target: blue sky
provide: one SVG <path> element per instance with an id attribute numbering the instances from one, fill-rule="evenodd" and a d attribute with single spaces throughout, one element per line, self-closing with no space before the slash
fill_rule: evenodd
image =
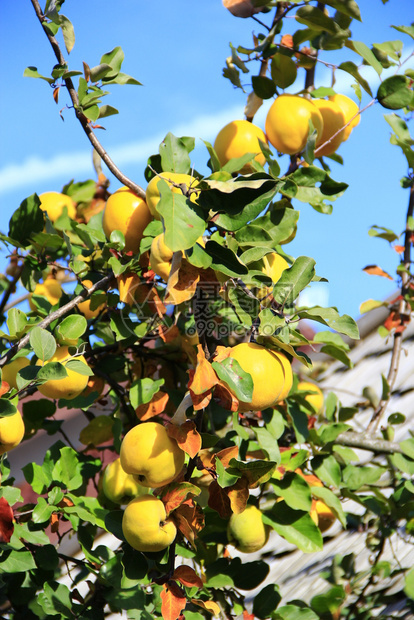
<path id="1" fill-rule="evenodd" d="M 70 69 L 81 69 L 83 60 L 91 66 L 97 65 L 102 54 L 120 45 L 126 54 L 122 70 L 142 82 L 143 86 L 112 86 L 105 102 L 119 109 L 120 114 L 103 120 L 106 131 L 98 131 L 98 136 L 112 158 L 125 173 L 139 183 L 145 185 L 143 174 L 147 157 L 157 151 L 159 143 L 168 131 L 198 138 L 193 160 L 197 169 L 206 173 L 207 154 L 201 140 L 213 141 L 220 128 L 232 119 L 242 118 L 246 96 L 221 76 L 230 43 L 251 45 L 251 32 L 260 33 L 260 27 L 253 20 L 236 18 L 223 8 L 220 0 L 158 0 L 156 4 L 135 0 L 118 0 L 114 2 L 67 0 L 61 11 L 75 24 L 76 44 L 69 58 L 65 52 Z M 369 298 L 382 299 L 394 291 L 395 283 L 362 273 L 364 265 L 375 263 L 394 274 L 399 258 L 385 241 L 369 238 L 368 231 L 373 224 L 389 227 L 399 233 L 403 230 L 409 192 L 400 188 L 399 179 L 406 174 L 406 163 L 398 148 L 389 144 L 390 129 L 382 115 L 388 112 L 376 104 L 363 114 L 360 124 L 340 149 L 346 165 L 332 164 L 332 175 L 335 180 L 348 182 L 350 187 L 336 203 L 332 216 L 318 214 L 306 204 L 295 204 L 301 213 L 297 238 L 285 249 L 295 256 L 303 255 L 315 257 L 317 273 L 329 279 L 329 284 L 321 285 L 312 300 L 337 306 L 340 312 L 358 316 L 360 303 Z M 42 74 L 49 75 L 55 61 L 50 46 L 37 21 L 30 1 L 3 3 L 0 12 L 0 48 L 2 60 L 3 95 L 0 99 L 1 142 L 0 163 L 0 230 L 7 232 L 9 218 L 24 198 L 34 192 L 57 191 L 72 178 L 79 181 L 94 177 L 89 144 L 71 110 L 63 109 L 64 123 L 58 114 L 69 100 L 63 92 L 58 106 L 53 102 L 51 90 L 45 82 L 22 77 L 26 66 L 36 66 Z M 367 43 L 402 39 L 406 51 L 413 51 L 413 40 L 389 28 L 389 24 L 409 24 L 412 13 L 412 0 L 391 0 L 384 6 L 380 0 L 363 0 L 359 2 L 364 23 L 352 23 L 353 38 Z M 358 64 L 358 56 L 346 50 L 321 57 L 336 63 L 350 57 Z M 337 72 L 336 90 L 351 95 L 349 79 Z M 317 85 L 330 86 L 330 76 L 320 64 L 317 71 Z M 271 101 L 267 101 L 254 121 L 262 127 Z M 289 31 L 296 29 L 294 20 L 285 19 Z M 369 96 L 363 93 L 362 105 L 369 103 Z M 111 188 L 115 190 L 120 184 L 112 178 Z M 288 163 L 281 159 L 281 169 L 285 170 Z"/>

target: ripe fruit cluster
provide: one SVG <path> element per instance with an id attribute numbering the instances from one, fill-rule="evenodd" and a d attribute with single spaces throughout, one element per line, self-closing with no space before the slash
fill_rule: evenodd
<path id="1" fill-rule="evenodd" d="M 214 146 L 221 165 L 225 165 L 232 159 L 239 158 L 249 153 L 255 154 L 254 160 L 263 166 L 266 162 L 259 141 L 265 143 L 270 142 L 278 152 L 291 155 L 303 152 L 308 139 L 311 124 L 317 135 L 315 152 L 318 157 L 332 155 L 344 141 L 348 139 L 353 128 L 359 123 L 358 106 L 353 100 L 342 94 L 336 94 L 324 99 L 309 99 L 303 96 L 283 94 L 275 99 L 268 112 L 265 123 L 265 133 L 257 126 L 245 120 L 234 120 L 221 129 L 216 138 Z M 252 164 L 248 163 L 239 169 L 239 173 L 246 174 L 254 171 Z"/>

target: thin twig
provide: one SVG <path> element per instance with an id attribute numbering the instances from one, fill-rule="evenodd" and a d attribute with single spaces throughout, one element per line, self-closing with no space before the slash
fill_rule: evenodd
<path id="1" fill-rule="evenodd" d="M 17 283 L 21 275 L 23 269 L 23 265 L 16 265 L 16 271 L 12 279 L 8 280 L 8 284 L 0 303 L 0 315 L 6 309 L 8 301 L 11 295 L 14 291 Z"/>
<path id="2" fill-rule="evenodd" d="M 76 306 L 81 302 L 90 297 L 97 290 L 107 289 L 112 283 L 114 279 L 113 273 L 110 273 L 92 286 L 91 288 L 82 290 L 80 294 L 75 297 L 66 304 L 57 310 L 49 314 L 47 317 L 37 324 L 37 327 L 46 328 L 54 321 L 63 317 L 71 311 Z M 18 351 L 25 347 L 30 342 L 30 332 L 29 332 L 8 350 L 0 359 L 0 368 L 6 364 L 16 355 Z"/>
<path id="3" fill-rule="evenodd" d="M 350 125 L 354 120 L 356 118 L 370 107 L 378 100 L 372 99 L 365 107 L 359 110 L 355 115 L 350 118 L 348 122 L 344 125 L 337 131 L 327 140 L 322 144 L 317 147 L 313 153 L 317 156 L 318 152 L 331 142 L 332 142 L 337 135 L 344 131 L 344 129 Z"/>
<path id="4" fill-rule="evenodd" d="M 403 259 L 405 268 L 401 277 L 402 281 L 401 286 L 401 299 L 399 303 L 398 314 L 401 323 L 400 328 L 395 331 L 390 365 L 387 377 L 387 382 L 389 386 L 388 395 L 386 399 L 381 400 L 371 419 L 367 430 L 371 432 L 376 430 L 391 398 L 392 393 L 397 377 L 402 348 L 403 336 L 403 332 L 411 313 L 410 307 L 408 303 L 405 299 L 409 291 L 409 284 L 411 276 L 409 270 L 411 266 L 411 257 L 412 231 L 410 227 L 409 220 L 413 217 L 414 209 L 414 184 L 410 189 L 410 194 L 406 220 L 406 226 L 404 244 L 404 255 Z"/>
<path id="5" fill-rule="evenodd" d="M 76 116 L 93 147 L 98 154 L 112 173 L 122 184 L 127 186 L 142 199 L 145 200 L 145 191 L 125 175 L 121 171 L 115 164 L 103 147 L 94 133 L 87 118 L 83 113 L 79 106 L 78 94 L 70 77 L 63 79 L 71 100 L 73 104 Z M 34 9 L 37 17 L 42 26 L 45 33 L 51 45 L 58 62 L 62 66 L 66 64 L 58 43 L 55 37 L 46 31 L 43 25 L 46 19 L 42 12 L 38 0 L 31 0 Z"/>

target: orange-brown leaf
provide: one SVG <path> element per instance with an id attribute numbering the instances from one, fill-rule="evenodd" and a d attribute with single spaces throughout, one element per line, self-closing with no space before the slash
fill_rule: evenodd
<path id="1" fill-rule="evenodd" d="M 158 331 L 159 335 L 163 342 L 168 344 L 181 337 L 181 335 L 177 325 L 168 326 L 164 325 L 158 326 Z"/>
<path id="2" fill-rule="evenodd" d="M 149 308 L 152 313 L 157 313 L 161 318 L 166 312 L 166 308 L 159 296 L 156 288 L 149 284 L 142 283 L 134 289 L 134 296 L 136 303 L 141 304 L 148 303 Z"/>
<path id="3" fill-rule="evenodd" d="M 400 254 L 404 253 L 405 249 L 404 246 L 400 245 L 394 245 L 393 248 L 398 254 Z"/>
<path id="4" fill-rule="evenodd" d="M 13 511 L 10 505 L 4 497 L 0 497 L 0 543 L 9 543 L 12 536 L 14 530 L 13 517 Z"/>
<path id="5" fill-rule="evenodd" d="M 227 347 L 220 345 L 219 344 L 216 348 L 214 357 L 214 361 L 216 362 L 220 362 L 229 357 L 231 352 L 231 347 Z"/>
<path id="6" fill-rule="evenodd" d="M 119 297 L 121 302 L 126 304 L 133 305 L 135 301 L 135 293 L 140 289 L 141 279 L 136 273 L 126 272 L 117 277 L 118 288 L 119 292 Z"/>
<path id="7" fill-rule="evenodd" d="M 187 482 L 182 482 L 178 483 L 172 483 L 166 487 L 166 491 L 161 494 L 161 499 L 165 505 L 165 508 L 167 516 L 185 502 L 190 494 L 196 496 L 200 494 L 201 490 L 196 486 Z"/>
<path id="8" fill-rule="evenodd" d="M 203 394 L 197 395 L 189 388 L 189 392 L 192 400 L 193 408 L 196 412 L 197 411 L 201 410 L 207 407 L 210 402 L 212 398 L 212 390 Z"/>
<path id="9" fill-rule="evenodd" d="M 230 487 L 227 487 L 226 489 L 230 502 L 232 512 L 236 514 L 240 514 L 245 510 L 249 496 L 249 486 L 247 478 L 241 477 L 235 484 Z"/>
<path id="10" fill-rule="evenodd" d="M 248 611 L 244 610 L 243 613 L 243 620 L 255 620 L 255 616 L 254 615 L 249 613 Z"/>
<path id="11" fill-rule="evenodd" d="M 1 396 L 6 393 L 10 390 L 10 385 L 5 381 L 1 381 L 0 392 L 0 396 Z"/>
<path id="12" fill-rule="evenodd" d="M 220 382 L 210 362 L 206 358 L 202 345 L 198 344 L 197 347 L 197 365 L 194 373 L 190 378 L 191 384 L 189 381 L 188 387 L 197 395 L 203 394 L 208 391 L 214 386 Z"/>
<path id="13" fill-rule="evenodd" d="M 53 91 L 53 98 L 56 104 L 58 104 L 59 96 L 60 87 L 55 87 Z"/>
<path id="14" fill-rule="evenodd" d="M 182 565 L 176 568 L 172 576 L 172 578 L 177 580 L 183 585 L 187 587 L 192 587 L 203 588 L 203 583 L 202 581 L 191 567 Z"/>
<path id="15" fill-rule="evenodd" d="M 163 589 L 160 594 L 161 600 L 161 612 L 163 620 L 177 620 L 179 617 L 186 604 L 186 597 L 184 592 L 180 586 L 175 581 L 169 580 L 167 583 L 163 584 Z"/>
<path id="16" fill-rule="evenodd" d="M 219 605 L 215 602 L 210 600 L 194 599 L 194 598 L 190 600 L 194 604 L 204 609 L 210 613 L 215 616 L 219 616 L 220 614 L 220 609 Z"/>
<path id="17" fill-rule="evenodd" d="M 383 269 L 376 265 L 368 265 L 362 270 L 365 272 L 370 275 L 377 275 L 383 277 L 384 277 L 392 281 L 393 281 L 393 278 L 386 272 Z"/>
<path id="18" fill-rule="evenodd" d="M 57 513 L 52 513 L 50 520 L 50 522 L 51 532 L 54 533 L 58 532 L 59 528 L 59 518 Z"/>
<path id="19" fill-rule="evenodd" d="M 215 402 L 225 409 L 229 411 L 233 412 L 237 411 L 239 407 L 239 403 L 238 399 L 234 396 L 227 386 L 223 381 L 219 381 L 219 383 L 215 386 L 213 396 Z"/>
<path id="20" fill-rule="evenodd" d="M 410 322 L 410 314 L 401 314 L 397 312 L 391 311 L 387 319 L 385 320 L 384 325 L 389 331 L 393 330 L 397 333 L 402 333 Z"/>
<path id="21" fill-rule="evenodd" d="M 239 450 L 237 446 L 231 446 L 220 451 L 214 455 L 218 458 L 219 458 L 224 468 L 228 467 L 230 463 L 230 460 L 234 458 L 237 459 L 239 452 Z"/>
<path id="22" fill-rule="evenodd" d="M 190 456 L 190 458 L 194 458 L 201 448 L 202 440 L 200 435 L 196 429 L 194 421 L 188 420 L 182 425 L 169 424 L 167 427 L 167 431 L 170 437 L 174 438 L 177 442 L 180 448 Z"/>
<path id="23" fill-rule="evenodd" d="M 137 416 L 141 421 L 145 421 L 164 412 L 167 405 L 169 399 L 169 395 L 164 392 L 160 391 L 155 394 L 150 402 L 145 404 L 140 405 L 136 408 L 136 412 Z"/>
<path id="24" fill-rule="evenodd" d="M 190 299 L 194 296 L 200 277 L 199 270 L 183 258 L 182 252 L 175 252 L 173 256 L 170 273 L 167 285 L 166 295 L 164 300 L 166 304 L 178 305 Z"/>
<path id="25" fill-rule="evenodd" d="M 172 514 L 171 517 L 180 531 L 187 540 L 195 547 L 195 539 L 198 533 L 204 526 L 204 513 L 200 506 L 196 505 L 193 500 L 189 499 L 178 507 Z"/>
<path id="26" fill-rule="evenodd" d="M 226 519 L 230 518 L 232 513 L 230 500 L 225 490 L 226 489 L 221 488 L 217 482 L 218 481 L 213 480 L 209 486 L 209 493 L 208 506 L 214 510 L 219 514 L 221 518 Z"/>
<path id="27" fill-rule="evenodd" d="M 284 47 L 293 48 L 294 46 L 293 38 L 292 35 L 288 34 L 286 34 L 281 37 L 280 45 Z"/>

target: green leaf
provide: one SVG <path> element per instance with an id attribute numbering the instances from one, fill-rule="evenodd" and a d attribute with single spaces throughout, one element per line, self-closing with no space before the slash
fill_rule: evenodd
<path id="1" fill-rule="evenodd" d="M 112 72 L 105 75 L 106 78 L 112 77 L 110 78 L 116 77 L 120 70 L 124 59 L 124 53 L 121 47 L 117 46 L 112 50 L 101 57 L 100 62 L 101 65 L 108 65 L 112 68 Z"/>
<path id="2" fill-rule="evenodd" d="M 338 12 L 360 21 L 361 21 L 361 16 L 359 8 L 357 3 L 353 0 L 322 0 L 322 4 L 330 6 L 336 9 Z"/>
<path id="3" fill-rule="evenodd" d="M 40 366 L 29 365 L 19 370 L 16 376 L 16 380 L 17 386 L 19 390 L 23 389 L 37 378 L 40 370 Z"/>
<path id="4" fill-rule="evenodd" d="M 33 194 L 24 200 L 13 214 L 9 222 L 9 229 L 8 236 L 12 239 L 18 242 L 24 246 L 28 245 L 32 234 L 42 231 L 44 226 L 44 214 L 40 207 L 40 200 L 37 194 Z"/>
<path id="5" fill-rule="evenodd" d="M 155 394 L 159 391 L 161 387 L 164 383 L 164 379 L 154 380 L 149 378 L 145 378 L 134 381 L 130 389 L 130 399 L 132 407 L 135 409 L 140 405 L 149 403 L 152 399 Z"/>
<path id="6" fill-rule="evenodd" d="M 413 92 L 411 87 L 410 89 L 410 81 L 406 76 L 400 75 L 394 75 L 384 80 L 380 85 L 377 92 L 377 98 L 379 103 L 385 108 L 394 110 L 403 108 L 410 105 L 413 97 Z"/>
<path id="7" fill-rule="evenodd" d="M 349 345 L 345 342 L 339 334 L 328 331 L 321 331 L 316 333 L 313 339 L 314 343 L 320 343 L 333 345 L 338 348 L 342 349 L 345 351 L 349 351 L 350 349 Z"/>
<path id="8" fill-rule="evenodd" d="M 75 43 L 75 35 L 73 26 L 69 19 L 65 15 L 60 15 L 60 24 L 63 36 L 66 49 L 69 55 L 72 50 Z"/>
<path id="9" fill-rule="evenodd" d="M 246 226 L 237 231 L 235 236 L 240 246 L 252 246 L 259 245 L 274 248 L 279 244 L 294 235 L 299 217 L 299 211 L 293 209 L 288 200 L 284 198 L 280 201 L 271 204 L 266 214 L 255 219 L 253 223 Z M 245 262 L 251 262 L 246 260 Z"/>
<path id="10" fill-rule="evenodd" d="M 309 436 L 308 423 L 308 417 L 306 413 L 302 411 L 296 402 L 288 400 L 287 405 L 288 413 L 291 419 L 293 427 L 295 432 L 296 438 L 298 443 L 302 443 L 306 442 Z"/>
<path id="11" fill-rule="evenodd" d="M 373 52 L 361 41 L 353 41 L 349 40 L 346 45 L 348 47 L 354 51 L 358 54 L 376 71 L 378 75 L 381 75 L 383 68 L 381 64 L 377 59 Z"/>
<path id="12" fill-rule="evenodd" d="M 342 585 L 335 585 L 326 592 L 322 594 L 315 595 L 311 600 L 311 607 L 318 613 L 320 618 L 328 617 L 333 617 L 342 606 L 347 596 L 345 591 Z"/>
<path id="13" fill-rule="evenodd" d="M 414 167 L 414 151 L 412 147 L 414 145 L 414 141 L 411 137 L 408 127 L 405 121 L 396 114 L 383 115 L 384 117 L 393 130 L 395 135 L 391 135 L 390 142 L 400 147 L 404 154 L 410 167 Z"/>
<path id="14" fill-rule="evenodd" d="M 274 196 L 277 190 L 277 182 L 269 176 L 262 173 L 255 173 L 246 177 L 240 176 L 230 181 L 203 180 L 202 187 L 206 186 L 209 191 L 202 191 L 197 201 L 204 209 L 214 211 L 219 214 L 215 221 L 216 225 L 228 231 L 235 231 L 240 229 L 250 221 L 254 220 L 265 208 Z"/>
<path id="15" fill-rule="evenodd" d="M 406 34 L 412 38 L 414 39 L 414 26 L 396 26 L 392 25 L 391 27 L 398 31 Z"/>
<path id="16" fill-rule="evenodd" d="M 31 552 L 24 550 L 12 550 L 8 555 L 4 554 L 7 557 L 0 562 L 0 574 L 3 573 L 7 574 L 22 573 L 29 571 L 36 568 L 36 565 Z"/>
<path id="17" fill-rule="evenodd" d="M 91 420 L 87 426 L 82 429 L 80 433 L 79 438 L 82 444 L 87 445 L 97 446 L 109 440 L 113 439 L 113 419 L 106 415 L 98 415 Z"/>
<path id="18" fill-rule="evenodd" d="M 78 489 L 84 482 L 78 455 L 71 447 L 66 446 L 60 450 L 60 457 L 53 468 L 52 473 L 53 480 L 56 480 L 64 484 L 66 488 L 70 491 Z"/>
<path id="19" fill-rule="evenodd" d="M 251 375 L 243 370 L 239 363 L 233 358 L 229 357 L 220 362 L 212 362 L 212 366 L 219 378 L 227 384 L 232 392 L 239 400 L 247 403 L 251 401 L 253 393 L 253 381 Z"/>
<path id="20" fill-rule="evenodd" d="M 302 551 L 306 553 L 312 553 L 321 550 L 323 546 L 322 536 L 320 531 L 308 513 L 291 509 L 284 501 L 281 501 L 269 512 L 264 513 L 262 518 L 264 523 L 269 525 L 281 536 L 291 543 L 295 545 Z"/>
<path id="21" fill-rule="evenodd" d="M 157 205 L 157 210 L 161 216 L 165 227 L 165 242 L 172 251 L 185 250 L 191 248 L 196 242 L 199 237 L 204 233 L 206 226 L 205 221 L 198 215 L 195 204 L 180 193 L 172 192 L 166 181 L 161 178 L 158 183 L 158 187 L 161 197 Z"/>
<path id="22" fill-rule="evenodd" d="M 36 378 L 44 382 L 51 380 L 58 380 L 63 379 L 68 376 L 67 371 L 64 365 L 59 362 L 49 362 L 40 368 Z"/>
<path id="23" fill-rule="evenodd" d="M 412 567 L 405 575 L 404 594 L 405 592 L 406 596 L 413 600 L 414 598 L 414 567 Z"/>
<path id="24" fill-rule="evenodd" d="M 31 486 L 34 492 L 38 494 L 44 493 L 50 484 L 50 479 L 51 471 L 49 471 L 47 466 L 40 466 L 35 463 L 29 463 L 22 468 L 24 476 L 26 480 Z"/>
<path id="25" fill-rule="evenodd" d="M 68 587 L 55 581 L 52 581 L 43 583 L 43 591 L 37 594 L 37 602 L 47 616 L 58 616 L 61 618 L 73 618 L 74 616 L 72 603 Z"/>
<path id="26" fill-rule="evenodd" d="M 353 76 L 363 89 L 372 97 L 373 95 L 370 87 L 367 81 L 359 74 L 358 68 L 353 62 L 348 61 L 341 63 L 338 67 L 338 69 L 342 70 L 348 73 Z"/>
<path id="27" fill-rule="evenodd" d="M 320 350 L 320 352 L 325 354 L 339 361 L 349 368 L 353 368 L 353 363 L 346 353 L 345 353 L 343 349 L 332 345 L 324 345 Z"/>
<path id="28" fill-rule="evenodd" d="M 96 105 L 89 106 L 85 108 L 84 106 L 83 108 L 83 112 L 87 118 L 91 121 L 95 122 L 99 117 L 99 106 L 95 104 Z"/>
<path id="29" fill-rule="evenodd" d="M 221 462 L 219 458 L 216 458 L 215 462 L 217 475 L 218 476 L 217 481 L 221 488 L 226 488 L 234 485 L 238 481 L 241 476 L 237 471 L 236 474 L 232 474 L 228 473 Z"/>
<path id="30" fill-rule="evenodd" d="M 166 172 L 171 172 L 189 174 L 191 169 L 191 161 L 189 155 L 189 151 L 193 150 L 194 146 L 194 138 L 190 144 L 190 148 L 188 148 L 189 144 L 188 138 L 178 138 L 169 132 L 159 146 L 159 151 L 161 158 L 162 169 Z"/>
<path id="31" fill-rule="evenodd" d="M 29 66 L 24 70 L 23 77 L 39 78 L 45 81 L 50 85 L 54 84 L 54 79 L 43 76 L 38 72 L 37 68 L 33 66 Z"/>
<path id="32" fill-rule="evenodd" d="M 366 485 L 376 484 L 384 472 L 384 468 L 377 467 L 361 466 L 359 467 L 351 465 L 347 465 L 343 471 L 343 482 L 346 487 L 351 490 L 357 490 Z"/>
<path id="33" fill-rule="evenodd" d="M 268 481 L 271 477 L 276 467 L 277 463 L 259 459 L 257 460 L 245 462 L 236 460 L 237 459 L 232 458 L 227 469 L 228 473 L 234 473 L 237 471 L 249 480 L 250 487 L 253 488 Z"/>
<path id="34" fill-rule="evenodd" d="M 11 308 L 7 315 L 7 325 L 9 332 L 10 336 L 15 337 L 15 336 L 19 337 L 23 334 L 27 324 L 28 320 L 26 314 L 17 308 Z"/>
<path id="35" fill-rule="evenodd" d="M 104 85 L 108 84 L 131 85 L 141 85 L 143 84 L 131 76 L 125 73 L 119 72 L 115 77 L 111 78 L 105 77 L 102 81 Z"/>
<path id="36" fill-rule="evenodd" d="M 87 328 L 87 321 L 84 316 L 76 315 L 69 315 L 62 320 L 59 324 L 56 330 L 56 334 L 58 339 L 60 343 L 66 343 L 70 344 L 71 341 L 77 341 L 85 332 Z"/>
<path id="37" fill-rule="evenodd" d="M 341 469 L 335 457 L 331 455 L 324 456 L 315 456 L 312 460 L 312 468 L 317 477 L 327 484 L 334 487 L 339 488 L 341 483 Z"/>
<path id="38" fill-rule="evenodd" d="M 282 305 L 291 304 L 295 301 L 299 294 L 312 280 L 315 274 L 314 266 L 315 262 L 311 257 L 299 256 L 290 268 L 283 271 L 280 278 L 273 288 L 273 296 L 276 303 Z"/>
<path id="39" fill-rule="evenodd" d="M 110 105 L 102 105 L 99 109 L 99 119 L 118 114 L 119 112 L 117 109 Z"/>
<path id="40" fill-rule="evenodd" d="M 342 505 L 338 497 L 329 489 L 325 487 L 312 486 L 312 495 L 316 498 L 321 500 L 330 508 L 331 508 L 335 515 L 340 521 L 344 528 L 347 528 L 346 517 Z"/>
<path id="41" fill-rule="evenodd" d="M 18 412 L 17 408 L 13 401 L 11 401 L 5 398 L 0 398 L 0 418 L 8 417 L 14 415 Z"/>
<path id="42" fill-rule="evenodd" d="M 297 68 L 295 62 L 288 55 L 281 53 L 277 53 L 273 55 L 271 63 L 271 74 L 274 84 L 283 89 L 286 88 L 295 82 L 297 75 Z M 261 98 L 267 98 L 266 96 Z M 253 83 L 254 78 L 252 78 Z"/>
<path id="43" fill-rule="evenodd" d="M 108 73 L 113 71 L 112 67 L 109 64 L 103 63 L 91 68 L 90 69 L 90 78 L 91 82 L 97 82 L 99 81 L 108 74 Z"/>
<path id="44" fill-rule="evenodd" d="M 93 370 L 85 363 L 78 359 L 74 358 L 69 360 L 65 365 L 66 368 L 83 376 L 93 376 L 94 374 Z"/>
<path id="45" fill-rule="evenodd" d="M 304 24 L 313 30 L 318 31 L 325 31 L 336 35 L 337 29 L 332 18 L 328 17 L 323 11 L 318 8 L 307 5 L 298 9 L 295 16 L 297 21 L 302 24 Z"/>
<path id="46" fill-rule="evenodd" d="M 302 476 L 292 472 L 287 472 L 281 480 L 272 479 L 271 482 L 276 494 L 284 499 L 287 505 L 294 510 L 299 510 L 309 512 L 311 508 L 312 500 L 311 494 L 309 486 Z"/>
<path id="47" fill-rule="evenodd" d="M 281 599 L 278 585 L 271 583 L 264 587 L 255 597 L 253 601 L 253 613 L 254 617 L 263 620 L 272 616 L 272 612 L 276 609 Z"/>
<path id="48" fill-rule="evenodd" d="M 298 606 L 291 604 L 293 605 L 286 605 L 278 608 L 272 616 L 272 620 L 319 620 L 320 616 L 314 613 L 309 607 L 305 606 Z"/>
<path id="49" fill-rule="evenodd" d="M 55 340 L 51 334 L 44 329 L 38 327 L 34 327 L 30 333 L 30 344 L 39 360 L 43 361 L 43 362 L 51 358 L 54 354 L 56 350 L 56 344 Z"/>
<path id="50" fill-rule="evenodd" d="M 260 446 L 267 454 L 270 460 L 275 462 L 279 464 L 281 460 L 280 450 L 276 439 L 269 431 L 267 428 L 259 427 L 255 427 L 254 432 L 256 435 L 258 442 Z"/>
<path id="51" fill-rule="evenodd" d="M 213 269 L 217 269 L 222 273 L 231 277 L 239 277 L 248 273 L 248 269 L 231 249 L 225 247 L 213 240 L 209 240 L 206 244 L 205 249 L 206 253 L 212 258 L 211 266 Z"/>
<path id="52" fill-rule="evenodd" d="M 348 186 L 346 183 L 334 181 L 325 170 L 311 165 L 307 167 L 301 167 L 289 176 L 280 190 L 282 194 L 309 204 L 317 211 L 328 214 L 332 212 L 332 205 L 327 200 L 333 202 L 342 195 Z"/>
<path id="53" fill-rule="evenodd" d="M 276 88 L 274 82 L 270 79 L 266 77 L 262 76 L 252 76 L 252 83 L 253 89 L 255 93 L 259 98 L 264 99 L 269 99 L 273 97 L 276 92 Z"/>
<path id="54" fill-rule="evenodd" d="M 400 446 L 402 450 L 405 455 L 412 459 L 414 459 L 414 438 L 411 438 L 400 442 Z"/>
<path id="55" fill-rule="evenodd" d="M 327 326 L 354 339 L 359 339 L 359 330 L 357 324 L 352 317 L 345 315 L 340 316 L 336 308 L 324 308 L 317 306 L 305 309 L 299 309 L 297 313 L 298 316 L 303 319 L 314 320 Z"/>

